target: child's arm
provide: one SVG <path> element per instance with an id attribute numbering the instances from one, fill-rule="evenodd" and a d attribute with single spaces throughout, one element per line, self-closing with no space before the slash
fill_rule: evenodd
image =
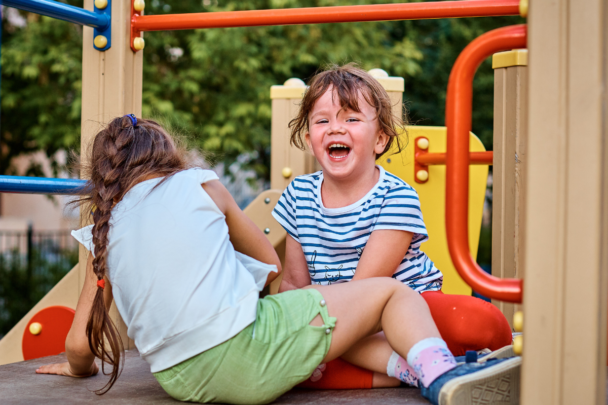
<path id="1" fill-rule="evenodd" d="M 235 250 L 264 263 L 276 265 L 278 271 L 269 273 L 266 283 L 266 286 L 271 282 L 280 274 L 282 270 L 280 261 L 273 247 L 266 237 L 238 206 L 229 192 L 218 180 L 215 180 L 204 183 L 202 186 L 207 193 L 226 217 L 226 222 L 229 229 L 230 240 L 233 245 Z"/>
<path id="2" fill-rule="evenodd" d="M 36 373 L 45 374 L 55 374 L 76 377 L 85 377 L 96 375 L 98 371 L 98 367 L 94 361 L 95 357 L 89 347 L 88 339 L 86 335 L 86 329 L 94 298 L 98 288 L 97 283 L 97 277 L 93 271 L 93 255 L 90 253 L 87 261 L 85 282 L 78 302 L 73 323 L 66 339 L 65 345 L 68 362 L 48 365 L 43 366 L 36 370 Z M 109 310 L 113 299 L 111 286 L 106 276 L 105 280 L 104 299 L 105 306 Z"/>
<path id="3" fill-rule="evenodd" d="M 300 244 L 289 235 L 286 235 L 285 267 L 281 284 L 279 288 L 279 292 L 287 291 L 304 287 L 311 284 L 311 281 L 307 263 L 304 253 Z"/>
<path id="4" fill-rule="evenodd" d="M 374 277 L 391 277 L 403 259 L 410 245 L 414 233 L 398 230 L 390 230 L 380 229 L 372 232 L 360 258 L 353 280 L 359 280 Z"/>

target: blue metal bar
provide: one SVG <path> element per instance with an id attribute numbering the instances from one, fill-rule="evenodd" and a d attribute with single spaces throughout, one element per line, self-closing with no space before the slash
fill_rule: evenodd
<path id="1" fill-rule="evenodd" d="M 48 194 L 71 195 L 78 194 L 83 191 L 86 181 L 78 179 L 39 178 L 37 177 L 10 176 L 1 175 L 0 178 L 0 193 L 40 194 Z"/>
<path id="2" fill-rule="evenodd" d="M 107 15 L 93 12 L 77 7 L 51 0 L 2 0 L 3 5 L 39 14 L 74 23 L 91 27 L 103 29 L 107 28 L 110 24 L 110 17 Z"/>

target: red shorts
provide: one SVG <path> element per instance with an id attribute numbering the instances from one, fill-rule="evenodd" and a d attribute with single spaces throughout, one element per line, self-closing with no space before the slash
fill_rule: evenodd
<path id="1" fill-rule="evenodd" d="M 421 294 L 429 306 L 432 315 L 442 337 L 446 342 L 451 352 L 456 356 L 464 355 L 467 350 L 481 350 L 487 348 L 495 350 L 510 344 L 512 339 L 511 329 L 506 319 L 499 309 L 490 303 L 474 297 L 459 295 L 447 295 L 439 292 L 426 292 Z M 301 384 L 299 387 L 319 389 L 357 389 L 372 388 L 373 372 L 358 367 L 338 358 L 328 363 L 322 373 L 322 377 L 314 382 L 309 379 Z"/>

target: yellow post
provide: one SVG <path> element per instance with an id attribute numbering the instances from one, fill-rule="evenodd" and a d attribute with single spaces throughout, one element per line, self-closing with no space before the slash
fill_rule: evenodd
<path id="1" fill-rule="evenodd" d="M 522 264 L 523 258 L 523 232 L 524 222 L 523 209 L 525 179 L 523 175 L 527 158 L 526 149 L 528 118 L 528 74 L 527 61 L 528 51 L 523 49 L 493 54 L 494 84 L 493 187 L 492 210 L 492 274 L 501 278 L 523 278 Z M 504 313 L 511 325 L 514 313 L 522 306 L 493 300 L 494 304 Z"/>
<path id="2" fill-rule="evenodd" d="M 114 1 L 112 6 L 112 47 L 104 52 L 97 51 L 92 47 L 93 35 L 93 28 L 84 27 L 83 34 L 82 120 L 81 145 L 81 155 L 86 159 L 86 153 L 90 147 L 95 135 L 105 123 L 116 117 L 131 113 L 141 117 L 142 105 L 142 82 L 143 50 L 135 53 L 130 49 L 130 13 L 131 1 Z M 114 305 L 111 311 L 112 318 L 119 328 L 126 349 L 133 348 L 133 342 L 127 337 L 126 328 Z M 80 255 L 79 290 L 84 282 L 87 254 L 85 249 L 80 247 Z M 85 0 L 84 9 L 93 10 L 93 0 Z"/>
<path id="3" fill-rule="evenodd" d="M 606 108 L 607 104 L 608 8 L 605 0 L 535 0 L 530 3 L 528 40 L 529 60 L 529 115 L 525 205 L 524 262 L 525 269 L 522 386 L 521 404 L 529 405 L 606 404 L 606 347 L 608 267 L 607 259 L 608 215 L 608 163 Z"/>

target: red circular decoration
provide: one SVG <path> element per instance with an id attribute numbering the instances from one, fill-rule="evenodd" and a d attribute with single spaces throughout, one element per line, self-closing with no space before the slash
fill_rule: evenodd
<path id="1" fill-rule="evenodd" d="M 74 319 L 75 311 L 70 308 L 61 306 L 52 306 L 41 310 L 32 317 L 26 326 L 23 334 L 22 345 L 22 350 L 25 361 L 27 360 L 59 354 L 65 351 L 65 341 Z M 42 331 L 37 335 L 30 333 L 30 325 L 35 322 L 42 324 Z"/>

